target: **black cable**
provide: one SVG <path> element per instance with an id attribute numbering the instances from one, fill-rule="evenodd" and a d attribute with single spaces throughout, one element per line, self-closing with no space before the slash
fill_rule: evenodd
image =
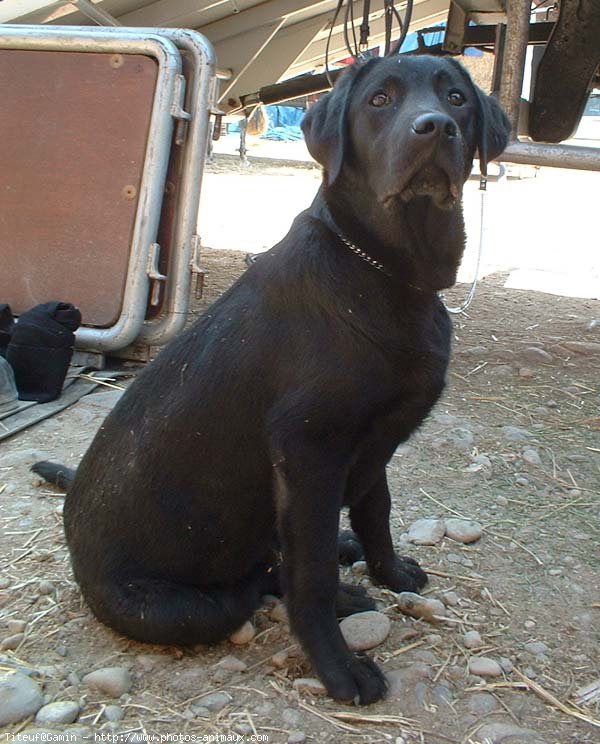
<path id="1" fill-rule="evenodd" d="M 344 20 L 343 32 L 346 48 L 350 56 L 355 57 L 358 55 L 358 50 L 355 44 L 354 49 L 353 49 L 350 43 L 349 33 L 349 29 L 351 13 L 352 9 L 352 0 L 347 0 L 345 15 Z"/>
<path id="2" fill-rule="evenodd" d="M 413 6 L 413 0 L 407 0 L 407 4 L 405 10 L 400 37 L 398 43 L 397 51 L 399 53 L 408 33 L 409 27 L 411 23 L 412 18 Z"/>
<path id="3" fill-rule="evenodd" d="M 353 0 L 348 0 L 351 9 L 350 11 L 350 15 L 352 32 L 354 47 L 356 51 L 356 56 L 359 56 L 360 49 L 356 34 L 354 11 L 353 4 L 354 6 Z"/>
<path id="4" fill-rule="evenodd" d="M 394 17 L 394 7 L 393 0 L 384 0 L 384 25 L 385 29 L 384 52 L 384 56 L 388 56 L 390 52 L 392 30 L 392 26 Z"/>
<path id="5" fill-rule="evenodd" d="M 334 27 L 341 9 L 345 0 L 338 0 L 338 2 L 328 35 L 327 40 L 325 54 L 325 71 L 330 87 L 333 87 L 333 82 L 331 79 L 329 65 L 329 49 Z"/>
<path id="6" fill-rule="evenodd" d="M 360 46 L 365 48 L 368 47 L 368 39 L 370 31 L 369 23 L 370 7 L 370 0 L 364 0 L 363 7 L 363 19 L 360 28 Z"/>

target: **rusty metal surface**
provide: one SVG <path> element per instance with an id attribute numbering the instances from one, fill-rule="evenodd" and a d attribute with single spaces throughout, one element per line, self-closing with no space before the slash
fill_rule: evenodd
<path id="1" fill-rule="evenodd" d="M 149 57 L 133 54 L 29 51 L 0 49 L 0 85 L 3 101 L 0 111 L 0 250 L 0 298 L 19 313 L 40 302 L 56 299 L 70 301 L 81 308 L 86 326 L 110 327 L 120 315 L 157 75 L 157 63 Z"/>

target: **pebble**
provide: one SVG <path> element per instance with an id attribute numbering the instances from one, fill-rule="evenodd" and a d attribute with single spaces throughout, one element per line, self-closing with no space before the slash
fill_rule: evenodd
<path id="1" fill-rule="evenodd" d="M 243 661 L 232 655 L 228 655 L 218 662 L 217 667 L 227 671 L 236 672 L 244 672 L 247 668 L 247 664 Z"/>
<path id="2" fill-rule="evenodd" d="M 524 379 L 531 379 L 535 377 L 535 373 L 534 372 L 531 368 L 527 367 L 521 367 L 518 372 L 519 376 Z"/>
<path id="3" fill-rule="evenodd" d="M 326 690 L 323 684 L 317 678 L 299 678 L 294 681 L 293 685 L 296 690 L 301 693 L 306 693 L 314 695 L 327 695 Z"/>
<path id="4" fill-rule="evenodd" d="M 27 621 L 18 619 L 9 619 L 7 622 L 7 628 L 10 634 L 23 633 L 27 626 Z"/>
<path id="5" fill-rule="evenodd" d="M 269 618 L 274 621 L 289 624 L 289 619 L 288 615 L 287 610 L 284 603 L 279 600 L 273 607 L 269 614 Z"/>
<path id="6" fill-rule="evenodd" d="M 531 465 L 540 466 L 542 463 L 539 453 L 536 449 L 532 448 L 525 448 L 522 452 L 522 456 L 524 461 Z"/>
<path id="7" fill-rule="evenodd" d="M 600 324 L 598 320 L 596 319 L 591 319 L 585 326 L 585 330 L 588 331 L 600 330 Z"/>
<path id="8" fill-rule="evenodd" d="M 11 584 L 11 580 L 6 577 L 0 577 L 0 590 L 2 590 L 7 589 Z"/>
<path id="9" fill-rule="evenodd" d="M 464 633 L 463 638 L 463 642 L 464 646 L 468 649 L 474 649 L 483 647 L 484 645 L 483 641 L 479 632 L 475 630 L 471 630 Z"/>
<path id="10" fill-rule="evenodd" d="M 447 591 L 442 596 L 442 601 L 446 606 L 455 607 L 460 603 L 460 599 L 457 593 L 452 591 Z"/>
<path id="11" fill-rule="evenodd" d="M 534 730 L 525 729 L 511 722 L 495 722 L 485 724 L 477 730 L 477 736 L 479 741 L 486 742 L 486 744 L 501 744 L 505 741 L 515 742 L 516 740 L 520 744 L 527 742 L 534 744 L 541 741 Z"/>
<path id="12" fill-rule="evenodd" d="M 240 628 L 229 637 L 230 642 L 236 645 L 244 645 L 249 643 L 255 636 L 255 629 L 253 625 L 250 621 L 246 621 Z"/>
<path id="13" fill-rule="evenodd" d="M 359 575 L 363 575 L 367 573 L 367 565 L 366 561 L 362 560 L 353 563 L 351 569 L 354 574 Z"/>
<path id="14" fill-rule="evenodd" d="M 340 624 L 340 629 L 345 640 L 351 651 L 362 651 L 374 648 L 384 642 L 390 633 L 391 627 L 391 622 L 387 616 L 377 611 L 366 611 L 357 613 L 343 619 Z"/>
<path id="15" fill-rule="evenodd" d="M 429 598 L 425 598 L 417 594 L 409 592 L 403 592 L 398 595 L 397 604 L 401 612 L 415 618 L 421 618 L 428 622 L 433 623 L 440 622 L 435 616 L 445 617 L 446 613 L 445 605 L 440 600 Z"/>
<path id="16" fill-rule="evenodd" d="M 502 668 L 496 661 L 488 657 L 471 657 L 468 662 L 468 667 L 470 674 L 483 677 L 496 677 L 502 675 Z"/>
<path id="17" fill-rule="evenodd" d="M 405 642 L 419 637 L 421 635 L 417 629 L 410 627 L 400 631 L 398 635 L 398 642 Z"/>
<path id="18" fill-rule="evenodd" d="M 38 585 L 38 590 L 39 594 L 44 595 L 49 595 L 54 593 L 56 589 L 53 583 L 46 580 L 42 580 Z"/>
<path id="19" fill-rule="evenodd" d="M 504 507 L 508 506 L 509 502 L 508 498 L 502 495 L 500 495 L 496 497 L 496 502 L 499 506 L 503 506 Z"/>
<path id="20" fill-rule="evenodd" d="M 268 716 L 272 714 L 275 710 L 275 704 L 268 702 L 259 705 L 255 710 L 256 714 L 260 716 Z"/>
<path id="21" fill-rule="evenodd" d="M 300 724 L 302 719 L 301 715 L 299 711 L 293 708 L 285 708 L 282 713 L 281 717 L 284 723 L 290 726 L 296 726 Z"/>
<path id="22" fill-rule="evenodd" d="M 496 699 L 490 694 L 486 692 L 474 693 L 468 700 L 467 703 L 468 710 L 475 715 L 485 715 L 497 709 L 499 705 Z"/>
<path id="23" fill-rule="evenodd" d="M 432 679 L 434 675 L 432 667 L 422 662 L 412 662 L 409 667 L 405 668 L 386 671 L 385 676 L 389 686 L 388 695 L 389 698 L 398 697 L 404 697 L 409 691 L 413 690 L 418 682 L 423 680 L 427 681 Z"/>
<path id="24" fill-rule="evenodd" d="M 445 525 L 443 520 L 437 519 L 419 519 L 412 524 L 408 533 L 408 538 L 410 542 L 419 545 L 434 545 L 440 542 L 444 536 L 445 532 Z"/>
<path id="25" fill-rule="evenodd" d="M 70 701 L 58 701 L 43 706 L 36 714 L 35 719 L 35 723 L 54 724 L 67 724 L 75 722 L 79 715 L 80 711 L 80 707 L 78 703 Z"/>
<path id="26" fill-rule="evenodd" d="M 79 686 L 79 685 L 81 681 L 77 674 L 75 672 L 71 672 L 67 675 L 66 680 L 66 682 L 71 686 L 75 687 Z"/>
<path id="27" fill-rule="evenodd" d="M 119 721 L 123 719 L 125 715 L 125 711 L 120 706 L 116 705 L 107 705 L 104 709 L 103 714 L 104 718 L 109 721 L 114 722 Z"/>
<path id="28" fill-rule="evenodd" d="M 483 346 L 477 346 L 473 347 L 467 348 L 462 351 L 463 355 L 472 357 L 477 358 L 485 357 L 487 354 L 487 348 Z"/>
<path id="29" fill-rule="evenodd" d="M 549 649 L 543 642 L 539 641 L 527 642 L 524 647 L 526 651 L 532 654 L 537 655 L 548 653 Z"/>
<path id="30" fill-rule="evenodd" d="M 514 666 L 513 662 L 509 659 L 505 657 L 501 657 L 499 661 L 501 667 L 504 672 L 508 674 L 509 673 L 513 671 L 514 667 Z"/>
<path id="31" fill-rule="evenodd" d="M 288 652 L 284 650 L 276 653 L 272 656 L 270 661 L 275 667 L 280 668 L 284 668 L 287 664 L 289 656 Z"/>
<path id="32" fill-rule="evenodd" d="M 520 487 L 526 487 L 530 484 L 529 483 L 528 479 L 522 476 L 518 476 L 515 480 L 515 484 Z"/>
<path id="33" fill-rule="evenodd" d="M 420 649 L 413 652 L 413 658 L 418 661 L 424 664 L 431 666 L 438 664 L 440 660 L 437 655 L 432 652 L 428 650 L 422 650 Z"/>
<path id="34" fill-rule="evenodd" d="M 542 349 L 533 346 L 527 348 L 520 353 L 520 357 L 525 361 L 531 364 L 550 363 L 553 361 L 553 356 L 548 352 Z"/>
<path id="35" fill-rule="evenodd" d="M 513 376 L 514 370 L 512 366 L 506 364 L 502 364 L 494 367 L 489 368 L 489 375 L 496 378 L 503 379 L 507 379 Z"/>
<path id="36" fill-rule="evenodd" d="M 228 694 L 224 692 L 215 692 L 198 699 L 198 704 L 212 712 L 217 712 L 221 710 L 232 701 L 232 697 Z"/>
<path id="37" fill-rule="evenodd" d="M 23 641 L 25 637 L 23 633 L 17 633 L 12 635 L 5 638 L 0 644 L 0 650 L 14 650 L 18 648 Z"/>
<path id="38" fill-rule="evenodd" d="M 234 732 L 240 734 L 244 736 L 248 736 L 253 733 L 253 728 L 249 724 L 243 723 L 237 723 L 233 728 Z"/>
<path id="39" fill-rule="evenodd" d="M 131 676 L 127 668 L 121 667 L 110 667 L 103 668 L 88 674 L 83 677 L 83 683 L 90 688 L 96 689 L 111 697 L 117 698 L 130 691 L 132 684 Z"/>
<path id="40" fill-rule="evenodd" d="M 454 696 L 450 689 L 445 685 L 439 684 L 434 687 L 433 691 L 434 701 L 438 706 L 446 704 L 446 705 L 450 705 L 453 701 Z"/>
<path id="41" fill-rule="evenodd" d="M 503 438 L 507 441 L 514 442 L 526 441 L 528 439 L 532 436 L 531 432 L 523 428 L 514 426 L 502 426 L 501 430 Z"/>
<path id="42" fill-rule="evenodd" d="M 143 670 L 143 671 L 148 672 L 154 671 L 157 667 L 172 663 L 173 659 L 172 657 L 164 654 L 137 654 L 136 661 Z"/>
<path id="43" fill-rule="evenodd" d="M 472 456 L 473 465 L 482 467 L 485 469 L 490 470 L 492 467 L 492 462 L 490 458 L 483 453 Z"/>
<path id="44" fill-rule="evenodd" d="M 595 342 L 575 341 L 567 341 L 562 343 L 562 346 L 570 351 L 585 355 L 591 355 L 600 354 L 600 343 Z"/>
<path id="45" fill-rule="evenodd" d="M 448 436 L 448 442 L 458 449 L 465 452 L 471 449 L 474 441 L 474 435 L 470 430 L 464 427 L 457 427 L 450 432 Z"/>
<path id="46" fill-rule="evenodd" d="M 26 675 L 16 671 L 0 672 L 0 726 L 16 723 L 36 713 L 41 707 L 43 703 L 42 693 L 38 685 Z"/>
<path id="47" fill-rule="evenodd" d="M 524 628 L 528 630 L 534 629 L 536 625 L 535 621 L 529 619 L 524 622 Z"/>
<path id="48" fill-rule="evenodd" d="M 546 406 L 551 409 L 555 409 L 558 408 L 558 402 L 552 399 L 547 401 L 546 402 Z"/>
<path id="49" fill-rule="evenodd" d="M 483 529 L 482 525 L 475 521 L 452 518 L 445 519 L 445 532 L 446 536 L 454 540 L 465 544 L 469 544 L 480 539 L 483 533 Z"/>
<path id="50" fill-rule="evenodd" d="M 303 744 L 306 740 L 306 734 L 301 731 L 291 731 L 287 739 L 287 744 Z"/>

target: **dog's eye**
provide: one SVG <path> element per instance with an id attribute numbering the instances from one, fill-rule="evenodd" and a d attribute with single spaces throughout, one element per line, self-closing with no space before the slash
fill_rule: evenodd
<path id="1" fill-rule="evenodd" d="M 448 100 L 451 105 L 456 106 L 462 106 L 465 102 L 465 98 L 463 94 L 459 91 L 453 90 L 448 95 Z"/>
<path id="2" fill-rule="evenodd" d="M 381 107 L 386 105 L 390 102 L 390 98 L 387 94 L 383 92 L 379 92 L 372 97 L 370 101 L 370 104 L 375 107 Z"/>

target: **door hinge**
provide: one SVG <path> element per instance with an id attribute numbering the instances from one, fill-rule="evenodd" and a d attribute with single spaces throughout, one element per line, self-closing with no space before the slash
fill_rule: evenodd
<path id="1" fill-rule="evenodd" d="M 195 295 L 196 299 L 200 299 L 203 295 L 205 275 L 206 273 L 200 264 L 201 244 L 201 240 L 199 235 L 195 234 L 192 237 L 192 258 L 190 264 L 191 273 L 195 276 Z"/>
<path id="2" fill-rule="evenodd" d="M 186 86 L 186 82 L 185 78 L 181 73 L 176 76 L 172 103 L 171 108 L 171 115 L 177 120 L 177 124 L 175 134 L 175 145 L 182 145 L 185 140 L 187 132 L 188 123 L 192 118 L 191 114 L 184 109 Z"/>
<path id="3" fill-rule="evenodd" d="M 159 271 L 160 245 L 157 243 L 152 243 L 149 250 L 146 273 L 151 282 L 150 305 L 157 306 L 160 300 L 160 292 L 161 282 L 166 281 L 167 277 Z"/>

